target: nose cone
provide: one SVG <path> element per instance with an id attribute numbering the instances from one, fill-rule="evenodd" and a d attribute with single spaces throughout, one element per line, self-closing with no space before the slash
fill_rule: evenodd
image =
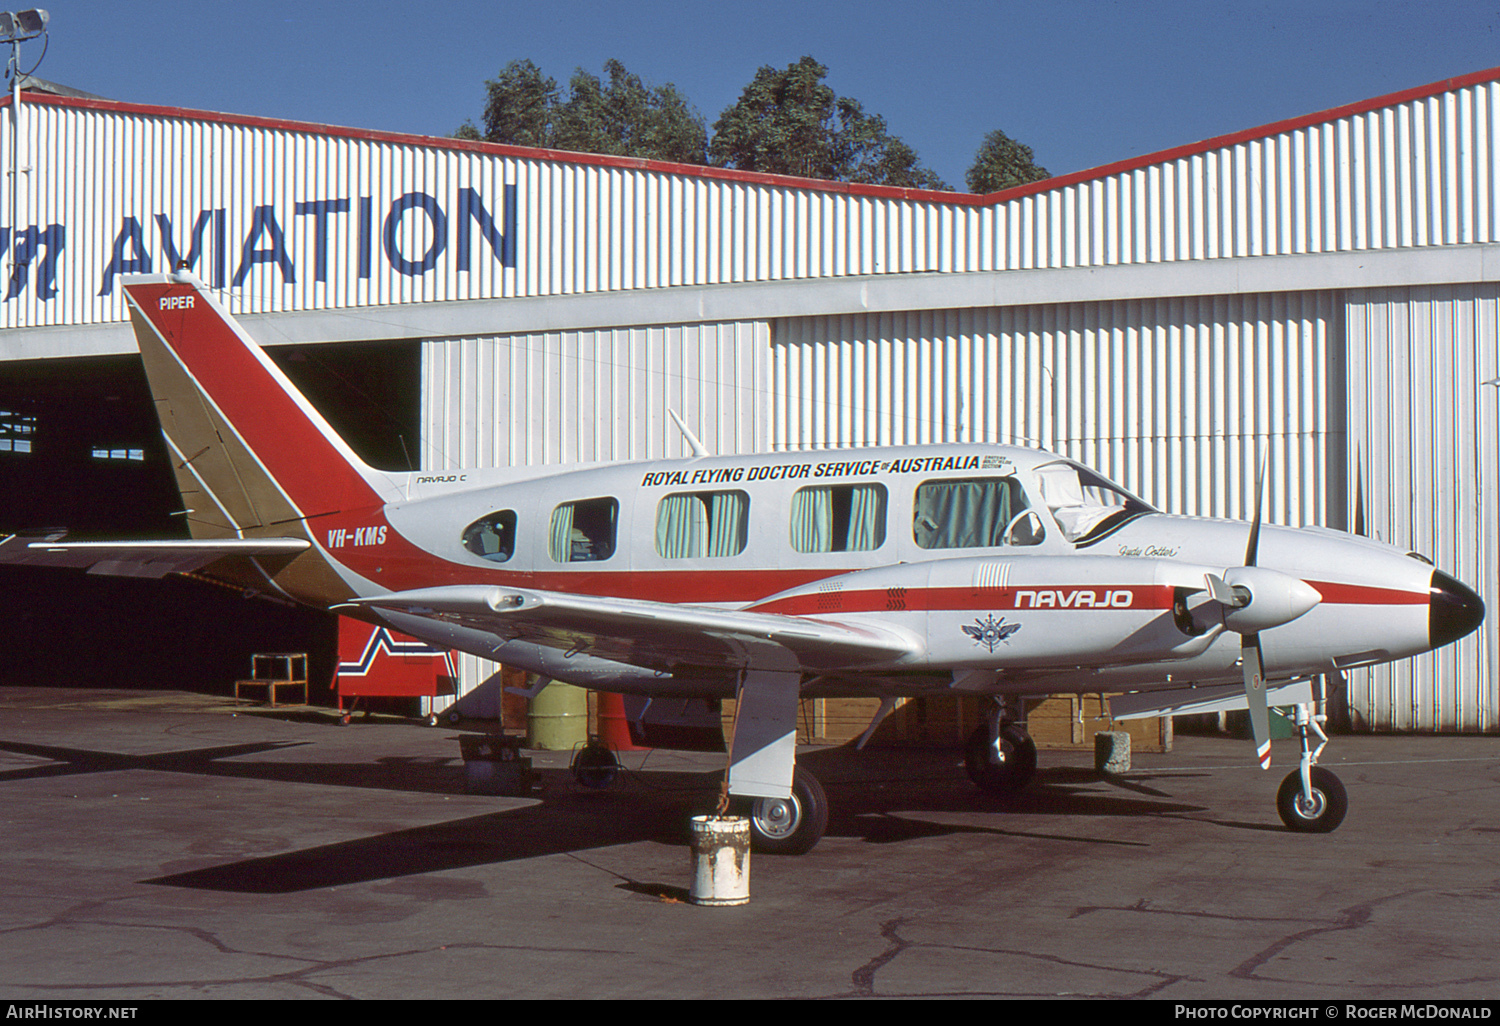
<path id="1" fill-rule="evenodd" d="M 1476 629 L 1484 619 L 1484 603 L 1478 594 L 1452 577 L 1440 571 L 1434 570 L 1431 577 L 1429 607 L 1429 626 L 1430 648 L 1437 648 L 1462 638 Z"/>

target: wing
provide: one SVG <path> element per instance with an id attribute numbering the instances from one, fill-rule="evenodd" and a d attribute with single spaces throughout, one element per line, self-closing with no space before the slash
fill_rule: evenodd
<path id="1" fill-rule="evenodd" d="M 151 578 L 160 578 L 172 573 L 186 573 L 202 569 L 222 560 L 267 557 L 291 558 L 310 547 L 306 540 L 293 538 L 151 541 L 125 542 L 65 542 L 57 534 L 38 540 L 19 535 L 12 535 L 0 540 L 0 564 L 84 569 L 93 574 Z"/>
<path id="2" fill-rule="evenodd" d="M 747 648 L 771 642 L 792 653 L 805 669 L 813 671 L 891 666 L 923 652 L 923 640 L 896 629 L 821 619 L 627 599 L 476 585 L 437 587 L 354 600 L 347 605 L 397 611 L 484 631 L 504 641 L 523 641 L 565 651 L 581 652 L 645 668 L 668 669 L 676 665 L 745 666 Z"/>

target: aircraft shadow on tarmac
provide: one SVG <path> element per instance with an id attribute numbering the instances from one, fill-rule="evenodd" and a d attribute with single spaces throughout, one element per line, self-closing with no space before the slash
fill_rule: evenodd
<path id="1" fill-rule="evenodd" d="M 576 784 L 567 770 L 539 770 L 542 785 L 534 801 L 499 811 L 148 879 L 149 884 L 240 893 L 288 893 L 568 853 L 640 841 L 686 846 L 688 817 L 713 810 L 721 776 L 719 772 L 625 771 L 612 789 L 592 790 Z M 1135 779 L 1104 777 L 1090 770 L 1066 767 L 1042 768 L 1027 789 L 1003 799 L 974 790 L 952 753 L 865 753 L 863 771 L 851 773 L 850 752 L 834 749 L 807 753 L 801 760 L 823 780 L 831 802 L 827 836 L 883 845 L 956 834 L 1045 839 L 1105 846 L 1145 846 L 1143 842 L 1100 837 L 1083 828 L 1058 830 L 1050 817 L 1174 817 L 1206 811 Z M 0 751 L 49 759 L 47 764 L 0 771 L 0 784 L 21 779 L 142 769 L 276 782 L 346 786 L 419 793 L 463 793 L 462 766 L 396 758 L 369 764 L 222 761 L 297 747 L 303 742 L 254 743 L 140 755 L 2 741 Z M 870 762 L 894 754 L 889 773 L 872 776 Z"/>

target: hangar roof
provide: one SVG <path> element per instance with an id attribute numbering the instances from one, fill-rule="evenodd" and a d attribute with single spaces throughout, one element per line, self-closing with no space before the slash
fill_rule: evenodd
<path id="1" fill-rule="evenodd" d="M 189 260 L 265 343 L 476 334 L 508 331 L 1122 298 L 1469 280 L 1500 276 L 1500 67 L 983 196 L 803 179 L 609 156 L 551 151 L 26 91 L 21 148 L 37 169 L 5 245 L 14 267 L 0 311 L 0 359 L 133 351 L 117 278 Z M 9 152 L 9 118 L 0 120 L 0 152 Z"/>

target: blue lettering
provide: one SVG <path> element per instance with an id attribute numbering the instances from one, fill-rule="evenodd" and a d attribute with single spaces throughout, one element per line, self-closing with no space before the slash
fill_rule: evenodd
<path id="1" fill-rule="evenodd" d="M 329 213 L 347 213 L 351 207 L 348 198 L 312 201 L 295 203 L 295 215 L 310 215 L 314 217 L 315 231 L 315 281 L 327 281 L 327 222 Z"/>
<path id="2" fill-rule="evenodd" d="M 30 262 L 36 258 L 40 250 L 45 250 L 45 255 L 39 260 L 36 287 L 36 293 L 39 299 L 50 299 L 56 295 L 55 275 L 57 258 L 65 245 L 65 228 L 59 224 L 51 224 L 44 231 L 32 226 L 22 232 L 18 230 L 13 259 L 13 268 L 6 300 L 17 297 L 27 285 Z"/>
<path id="3" fill-rule="evenodd" d="M 232 282 L 235 287 L 241 285 L 252 265 L 256 263 L 275 263 L 280 267 L 285 283 L 295 283 L 295 276 L 292 263 L 286 251 L 283 234 L 271 205 L 263 205 L 255 207 L 250 230 L 243 245 L 241 261 Z M 271 244 L 268 248 L 256 249 L 255 245 L 263 233 L 269 235 Z"/>
<path id="4" fill-rule="evenodd" d="M 111 294 L 114 276 L 123 273 L 150 273 L 153 269 L 150 255 L 143 242 L 141 225 L 135 217 L 125 217 L 113 244 L 111 261 L 105 270 L 101 287 L 97 295 L 104 296 Z M 11 298 L 19 292 L 13 276 L 10 294 L 6 298 Z M 19 267 L 15 270 L 21 273 L 21 283 L 24 287 L 24 270 Z M 127 257 L 125 253 L 128 244 L 135 255 Z"/>
<path id="5" fill-rule="evenodd" d="M 460 271 L 470 271 L 470 218 L 476 221 L 484 238 L 488 241 L 495 257 L 506 267 L 515 267 L 514 249 L 516 188 L 513 184 L 504 187 L 503 204 L 504 234 L 498 230 L 491 215 L 484 206 L 476 190 L 467 187 L 459 191 L 456 237 L 457 258 L 455 267 Z"/>
<path id="6" fill-rule="evenodd" d="M 221 209 L 201 211 L 195 220 L 191 233 L 190 245 L 186 257 L 182 257 L 175 244 L 173 226 L 168 214 L 160 213 L 155 215 L 160 237 L 161 245 L 171 270 L 183 266 L 191 270 L 196 267 L 202 255 L 203 234 L 211 222 L 214 227 L 214 265 L 213 286 L 222 288 L 224 283 L 226 260 L 225 254 L 226 210 Z"/>
<path id="7" fill-rule="evenodd" d="M 384 242 L 386 254 L 393 268 L 406 275 L 415 276 L 433 269 L 447 242 L 447 219 L 436 199 L 424 193 L 412 192 L 404 195 L 394 202 L 384 224 Z M 432 224 L 432 242 L 419 261 L 408 260 L 401 252 L 397 243 L 397 233 L 405 212 L 417 207 L 425 212 Z"/>
<path id="8" fill-rule="evenodd" d="M 372 240 L 373 200 L 371 196 L 360 197 L 359 220 L 359 266 L 358 277 L 367 279 L 371 277 L 372 261 Z"/>

